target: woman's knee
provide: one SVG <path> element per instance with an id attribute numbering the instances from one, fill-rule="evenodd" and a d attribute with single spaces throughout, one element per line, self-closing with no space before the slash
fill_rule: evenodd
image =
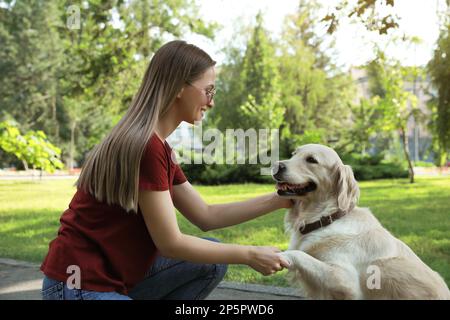
<path id="1" fill-rule="evenodd" d="M 226 264 L 215 264 L 216 270 L 215 269 L 216 277 L 221 280 L 222 279 L 223 279 L 227 271 L 228 267 L 228 265 Z"/>

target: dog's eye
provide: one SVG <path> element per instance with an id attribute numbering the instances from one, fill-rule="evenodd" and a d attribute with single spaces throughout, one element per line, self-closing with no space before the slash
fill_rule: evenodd
<path id="1" fill-rule="evenodd" d="M 309 155 L 306 159 L 307 162 L 309 163 L 313 163 L 318 164 L 318 162 L 314 157 L 310 156 Z"/>

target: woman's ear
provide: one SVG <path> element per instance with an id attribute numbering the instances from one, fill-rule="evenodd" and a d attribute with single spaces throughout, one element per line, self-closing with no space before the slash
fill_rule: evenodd
<path id="1" fill-rule="evenodd" d="M 184 91 L 184 85 L 177 95 L 177 98 L 181 98 L 182 95 Z"/>
<path id="2" fill-rule="evenodd" d="M 337 195 L 337 201 L 339 209 L 345 212 L 351 211 L 356 205 L 358 201 L 360 192 L 359 187 L 354 177 L 353 171 L 350 166 L 341 164 L 336 166 L 335 171 L 335 188 Z"/>

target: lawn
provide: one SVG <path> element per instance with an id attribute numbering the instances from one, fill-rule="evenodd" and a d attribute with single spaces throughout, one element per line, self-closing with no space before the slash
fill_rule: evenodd
<path id="1" fill-rule="evenodd" d="M 369 207 L 387 229 L 410 246 L 425 262 L 441 274 L 450 286 L 450 177 L 419 177 L 416 183 L 411 185 L 406 180 L 385 180 L 365 182 L 360 183 L 361 191 L 360 206 Z M 48 244 L 55 236 L 59 225 L 59 217 L 68 204 L 75 190 L 73 186 L 74 180 L 36 181 L 32 182 L 0 180 L 0 257 L 37 262 L 41 262 L 47 252 Z M 179 215 L 180 228 L 186 233 L 201 236 L 212 236 L 229 243 L 276 246 L 283 250 L 287 249 L 288 239 L 283 231 L 283 219 L 285 210 L 279 210 L 261 218 L 227 229 L 204 233 L 192 225 Z M 221 203 L 243 200 L 275 190 L 273 185 L 241 184 L 217 186 L 198 186 L 197 189 L 208 203 Z M 231 266 L 225 280 L 287 286 L 283 271 L 273 276 L 265 277 L 245 266 Z"/>

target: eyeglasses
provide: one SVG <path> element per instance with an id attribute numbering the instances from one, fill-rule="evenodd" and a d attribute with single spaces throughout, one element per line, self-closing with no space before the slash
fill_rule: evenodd
<path id="1" fill-rule="evenodd" d="M 208 103 L 210 103 L 213 99 L 216 93 L 216 88 L 214 87 L 208 90 L 199 88 L 195 86 L 188 82 L 187 83 L 188 85 L 193 87 L 202 92 L 204 92 L 208 100 Z"/>

